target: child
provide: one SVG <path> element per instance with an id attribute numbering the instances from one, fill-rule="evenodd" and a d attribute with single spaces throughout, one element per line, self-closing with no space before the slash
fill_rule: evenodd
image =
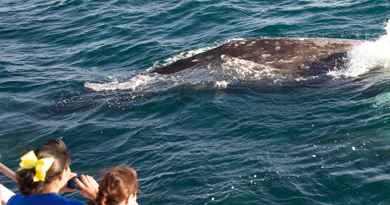
<path id="1" fill-rule="evenodd" d="M 97 194 L 96 200 L 90 203 L 94 205 L 138 205 L 137 200 L 138 187 L 137 174 L 135 170 L 129 167 L 125 166 L 118 166 L 110 169 L 106 171 L 99 185 L 99 191 Z"/>
<path id="2" fill-rule="evenodd" d="M 70 156 L 63 141 L 58 139 L 59 140 L 49 140 L 41 149 L 34 151 L 30 151 L 21 157 L 20 168 L 17 173 L 16 177 L 21 194 L 17 194 L 11 197 L 8 201 L 8 205 L 83 205 L 84 203 L 80 201 L 65 198 L 59 195 L 60 192 L 70 191 L 66 189 L 67 182 L 72 178 L 76 176 L 76 174 L 71 172 L 69 165 L 70 165 Z M 90 186 L 86 183 L 79 192 L 86 193 L 95 193 L 98 191 L 93 189 L 97 187 Z M 88 195 L 89 199 L 94 200 L 96 196 Z M 92 178 L 88 176 L 83 176 L 86 179 Z"/>

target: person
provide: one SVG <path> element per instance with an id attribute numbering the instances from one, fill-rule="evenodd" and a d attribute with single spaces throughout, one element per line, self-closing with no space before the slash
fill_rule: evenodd
<path id="1" fill-rule="evenodd" d="M 107 170 L 104 174 L 102 179 L 99 184 L 98 192 L 95 200 L 89 202 L 89 205 L 138 205 L 137 200 L 137 195 L 139 191 L 138 186 L 137 173 L 133 168 L 126 166 L 117 166 Z M 82 183 L 78 183 L 78 187 L 84 188 Z"/>
<path id="2" fill-rule="evenodd" d="M 70 155 L 64 142 L 59 139 L 54 140 L 50 140 L 38 150 L 28 152 L 21 157 L 20 167 L 16 174 L 17 183 L 19 188 L 20 194 L 16 194 L 9 199 L 7 205 L 79 205 L 85 204 L 81 201 L 77 200 L 68 199 L 60 195 L 60 193 L 71 191 L 75 191 L 65 187 L 68 181 L 77 175 L 70 170 Z M 92 177 L 83 175 L 79 182 L 83 185 L 80 189 L 80 193 L 89 200 L 95 200 L 98 187 L 98 184 L 90 184 L 94 182 Z"/>
<path id="3" fill-rule="evenodd" d="M 1 184 L 0 185 L 0 205 L 4 205 L 8 203 L 7 202 L 15 193 L 10 190 Z M 7 166 L 0 162 L 0 173 L 8 177 L 14 181 L 16 181 L 16 174 L 10 169 Z"/>

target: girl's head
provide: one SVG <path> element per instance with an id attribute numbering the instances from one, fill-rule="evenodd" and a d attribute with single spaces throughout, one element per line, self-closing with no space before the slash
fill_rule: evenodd
<path id="1" fill-rule="evenodd" d="M 137 205 L 136 198 L 137 200 L 138 187 L 137 174 L 135 170 L 129 167 L 125 166 L 118 166 L 110 169 L 106 171 L 99 185 L 99 191 L 97 196 L 96 203 L 98 205 Z"/>
<path id="2" fill-rule="evenodd" d="M 38 160 L 43 159 L 49 159 L 51 160 L 48 167 L 44 177 L 40 177 L 40 181 L 36 177 L 43 173 L 37 173 L 36 167 L 40 165 L 35 165 L 30 168 L 22 167 L 17 173 L 17 177 L 19 188 L 21 193 L 25 195 L 37 194 L 49 192 L 56 192 L 65 186 L 71 175 L 71 172 L 69 167 L 70 161 L 70 155 L 66 148 L 65 144 L 62 140 L 57 139 L 53 140 L 50 140 L 39 149 L 29 153 L 35 155 Z"/>

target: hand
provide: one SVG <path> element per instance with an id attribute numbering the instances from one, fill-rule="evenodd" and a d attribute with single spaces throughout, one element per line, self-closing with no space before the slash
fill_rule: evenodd
<path id="1" fill-rule="evenodd" d="M 60 192 L 61 194 L 70 192 L 74 192 L 78 190 L 74 189 L 72 189 L 67 187 L 66 185 L 65 187 L 61 188 Z"/>
<path id="2" fill-rule="evenodd" d="M 81 175 L 81 177 L 75 180 L 78 188 L 79 188 L 80 192 L 80 194 L 86 198 L 94 201 L 96 199 L 99 188 L 99 186 L 95 179 L 93 177 L 86 175 Z"/>
<path id="3" fill-rule="evenodd" d="M 63 193 L 71 192 L 75 192 L 76 190 L 77 189 L 72 189 L 68 187 L 67 186 L 67 182 L 73 178 L 77 176 L 77 174 L 72 172 L 67 176 L 66 181 L 64 187 L 63 186 L 60 190 L 61 195 Z"/>

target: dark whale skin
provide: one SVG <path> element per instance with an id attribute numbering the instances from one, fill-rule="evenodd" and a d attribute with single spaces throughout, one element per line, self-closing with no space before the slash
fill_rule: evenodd
<path id="1" fill-rule="evenodd" d="M 311 75 L 330 71 L 344 66 L 348 52 L 355 46 L 365 41 L 353 40 L 325 38 L 261 38 L 257 39 L 234 40 L 214 48 L 187 58 L 181 59 L 170 64 L 153 69 L 151 72 L 166 75 L 176 73 L 188 69 L 198 69 L 207 66 L 218 66 L 224 63 L 227 58 L 236 58 L 252 62 L 258 64 L 257 69 L 272 68 L 281 72 L 286 73 L 304 74 Z"/>

